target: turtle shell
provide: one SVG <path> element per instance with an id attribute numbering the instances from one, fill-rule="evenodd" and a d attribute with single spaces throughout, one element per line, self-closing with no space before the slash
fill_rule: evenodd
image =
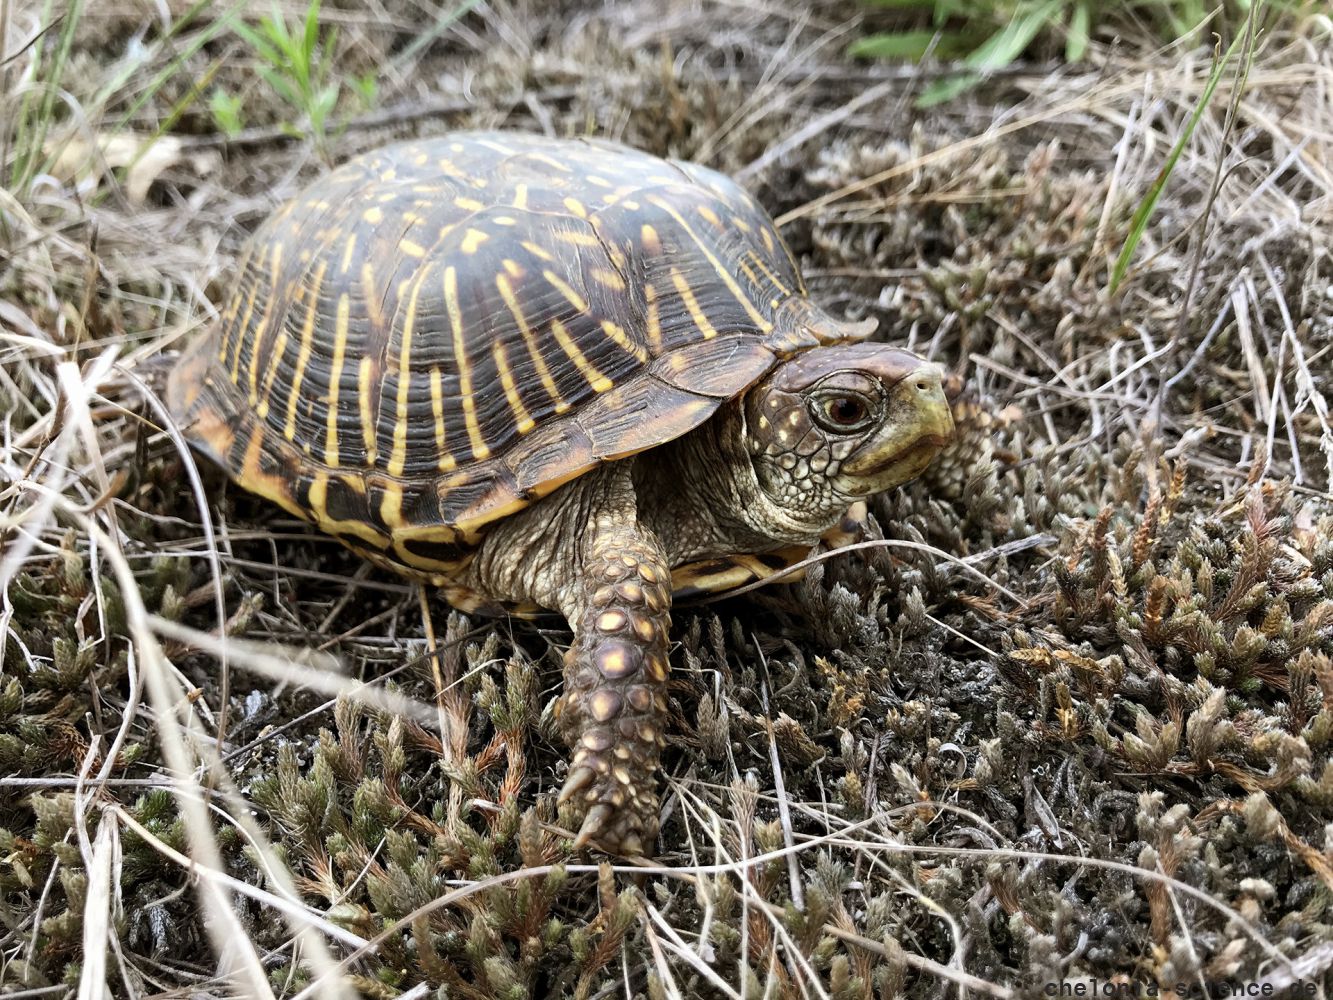
<path id="1" fill-rule="evenodd" d="M 760 205 L 734 182 L 709 169 L 594 140 L 559 140 L 516 133 L 463 133 L 391 146 L 350 160 L 275 212 L 250 239 L 220 319 L 180 360 L 170 378 L 167 401 L 188 437 L 225 467 L 240 485 L 313 522 L 379 563 L 433 582 L 444 582 L 465 564 L 487 526 L 597 466 L 667 442 L 691 430 L 792 352 L 867 335 L 873 325 L 838 323 L 812 305 L 791 254 Z"/>

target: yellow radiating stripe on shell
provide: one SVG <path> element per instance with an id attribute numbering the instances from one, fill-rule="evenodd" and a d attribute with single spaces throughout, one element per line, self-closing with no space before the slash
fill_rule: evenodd
<path id="1" fill-rule="evenodd" d="M 579 292 L 563 280 L 554 272 L 549 269 L 544 269 L 542 273 L 544 278 L 580 313 L 588 313 L 589 306 L 587 300 L 582 297 Z"/>
<path id="2" fill-rule="evenodd" d="M 374 371 L 374 361 L 368 356 L 363 356 L 360 360 L 358 368 L 358 402 L 363 444 L 368 464 L 374 464 L 378 456 L 378 449 L 375 429 L 376 415 L 372 409 L 371 382 Z"/>
<path id="3" fill-rule="evenodd" d="M 609 320 L 604 320 L 600 323 L 602 329 L 618 346 L 641 362 L 647 361 L 648 353 L 642 346 L 629 337 L 625 330 L 617 324 Z"/>
<path id="4" fill-rule="evenodd" d="M 348 238 L 340 266 L 340 272 L 345 273 L 350 269 L 357 244 L 357 235 L 354 231 Z"/>
<path id="5" fill-rule="evenodd" d="M 284 428 L 284 436 L 290 441 L 295 439 L 296 410 L 300 397 L 300 390 L 311 352 L 320 291 L 326 268 L 326 261 L 321 261 L 314 274 L 306 315 L 301 334 L 301 340 L 293 373 L 293 381 L 290 391 Z"/>
<path id="6" fill-rule="evenodd" d="M 463 196 L 455 197 L 453 201 L 455 206 L 466 211 L 474 212 L 482 210 L 484 207 L 483 203 L 471 198 Z"/>
<path id="7" fill-rule="evenodd" d="M 440 471 L 450 471 L 455 468 L 457 463 L 447 448 L 447 433 L 443 409 L 442 375 L 438 366 L 432 366 L 430 374 L 430 388 L 437 452 L 439 456 L 438 465 Z"/>
<path id="8" fill-rule="evenodd" d="M 506 399 L 515 420 L 515 425 L 520 435 L 526 434 L 535 426 L 535 422 L 519 396 L 513 375 L 503 343 L 497 340 L 492 348 L 492 352 Z"/>
<path id="9" fill-rule="evenodd" d="M 527 153 L 527 158 L 550 167 L 562 173 L 571 173 L 572 169 L 568 165 L 542 153 Z"/>
<path id="10" fill-rule="evenodd" d="M 438 166 L 441 171 L 448 176 L 459 179 L 468 179 L 468 175 L 450 160 L 442 158 L 438 161 Z M 430 190 L 437 191 L 439 187 L 431 187 Z"/>
<path id="11" fill-rule="evenodd" d="M 472 376 L 471 365 L 467 355 L 467 348 L 457 290 L 457 274 L 455 266 L 445 268 L 443 286 L 446 308 L 452 331 L 454 350 L 454 358 L 459 374 L 459 389 L 464 417 L 474 458 L 479 461 L 488 458 L 491 451 L 482 436 L 476 413 L 476 407 L 472 389 Z"/>
<path id="12" fill-rule="evenodd" d="M 247 372 L 248 390 L 248 399 L 251 406 L 255 406 L 259 400 L 258 378 L 260 354 L 263 339 L 274 316 L 283 250 L 282 243 L 274 243 L 271 252 L 271 266 L 269 286 L 269 302 L 255 330 L 251 357 Z"/>
<path id="13" fill-rule="evenodd" d="M 410 369 L 412 345 L 418 298 L 424 279 L 430 270 L 424 269 L 413 284 L 402 326 L 399 353 L 399 370 L 392 452 L 386 470 L 390 476 L 402 476 L 405 464 L 408 421 L 408 400 L 410 388 Z"/>
<path id="14" fill-rule="evenodd" d="M 426 250 L 423 246 L 407 238 L 404 238 L 399 241 L 399 247 L 404 254 L 411 257 L 419 259 L 425 256 Z"/>
<path id="15" fill-rule="evenodd" d="M 621 292 L 627 288 L 627 284 L 619 272 L 602 268 L 592 268 L 589 273 L 598 283 L 614 291 Z"/>
<path id="16" fill-rule="evenodd" d="M 517 150 L 498 141 L 486 139 L 474 139 L 476 144 L 505 156 L 511 156 L 515 154 Z"/>
<path id="17" fill-rule="evenodd" d="M 520 331 L 541 383 L 554 404 L 556 413 L 562 413 L 569 408 L 568 402 L 562 397 L 543 356 L 538 341 L 518 300 L 511 282 L 505 275 L 498 275 L 496 281 L 497 287 Z"/>
<path id="18" fill-rule="evenodd" d="M 555 257 L 545 248 L 533 242 L 524 240 L 519 244 L 530 253 L 542 260 L 548 262 L 554 261 Z"/>
<path id="19" fill-rule="evenodd" d="M 717 332 L 700 306 L 687 280 L 677 267 L 671 267 L 670 272 L 672 281 L 685 304 L 693 320 L 705 339 L 711 339 L 717 336 Z"/>
<path id="20" fill-rule="evenodd" d="M 612 388 L 613 383 L 587 359 L 569 334 L 563 323 L 553 319 L 551 323 L 551 330 L 558 344 L 583 375 L 595 392 L 602 393 Z"/>
<path id="21" fill-rule="evenodd" d="M 560 241 L 569 245 L 589 248 L 602 246 L 601 242 L 595 234 L 579 231 L 565 231 L 558 234 L 556 238 Z"/>
<path id="22" fill-rule="evenodd" d="M 765 264 L 760 256 L 753 249 L 746 252 L 750 259 L 781 292 L 785 295 L 790 295 L 791 291 L 785 283 Z"/>
<path id="23" fill-rule="evenodd" d="M 654 285 L 650 283 L 644 286 L 646 301 L 646 324 L 651 354 L 660 355 L 663 349 L 663 344 L 657 295 Z"/>
<path id="24" fill-rule="evenodd" d="M 513 206 L 521 210 L 526 209 L 527 205 L 528 186 L 524 183 L 520 183 L 515 185 L 514 191 Z"/>
<path id="25" fill-rule="evenodd" d="M 749 280 L 754 284 L 756 288 L 764 288 L 764 283 L 751 267 L 742 259 L 737 261 L 739 267 Z M 775 297 L 769 300 L 770 306 L 775 310 L 780 307 L 782 299 Z"/>
<path id="26" fill-rule="evenodd" d="M 572 197 L 567 197 L 563 199 L 563 205 L 569 212 L 578 217 L 583 219 L 587 219 L 587 211 L 584 205 L 578 200 Z"/>
<path id="27" fill-rule="evenodd" d="M 235 329 L 233 324 L 240 311 L 241 305 L 244 298 L 237 290 L 233 290 L 229 298 L 226 306 L 220 318 L 221 327 L 223 331 L 233 331 L 238 338 L 241 332 Z M 256 244 L 252 242 L 246 245 L 237 273 L 243 276 L 256 250 Z M 219 338 L 218 351 L 218 361 L 225 366 L 231 343 L 230 339 Z"/>
<path id="28" fill-rule="evenodd" d="M 230 378 L 233 383 L 237 383 L 239 379 L 239 363 L 249 325 L 251 321 L 259 288 L 259 282 L 252 282 L 246 298 L 246 307 L 240 323 L 235 327 L 234 350 L 230 366 Z"/>
<path id="29" fill-rule="evenodd" d="M 380 517 L 384 524 L 391 529 L 403 527 L 403 491 L 402 484 L 396 481 L 390 480 L 385 485 L 380 507 Z"/>
<path id="30" fill-rule="evenodd" d="M 705 243 L 692 229 L 681 214 L 666 201 L 651 195 L 648 200 L 655 206 L 670 215 L 699 248 L 723 282 L 762 332 L 767 333 L 772 329 L 772 323 L 757 310 L 730 273 L 721 263 Z"/>
<path id="31" fill-rule="evenodd" d="M 489 239 L 489 235 L 481 230 L 473 228 L 469 228 L 466 232 L 461 245 L 462 252 L 466 254 L 474 254 L 483 242 Z"/>
<path id="32" fill-rule="evenodd" d="M 342 368 L 344 367 L 350 309 L 350 296 L 345 292 L 340 295 L 337 307 L 334 342 L 334 351 L 330 376 L 327 416 L 325 452 L 325 464 L 331 467 L 336 466 L 340 463 L 338 432 L 338 403 Z"/>

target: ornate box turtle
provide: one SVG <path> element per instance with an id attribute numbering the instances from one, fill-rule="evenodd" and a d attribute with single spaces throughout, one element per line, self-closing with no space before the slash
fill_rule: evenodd
<path id="1" fill-rule="evenodd" d="M 464 133 L 388 147 L 345 163 L 273 214 L 251 239 L 220 321 L 181 357 L 169 380 L 169 404 L 188 437 L 246 487 L 319 526 L 374 562 L 441 589 L 461 609 L 499 606 L 558 609 L 574 629 L 557 719 L 573 755 L 561 797 L 583 806 L 578 842 L 633 856 L 651 847 L 658 811 L 655 770 L 664 740 L 669 614 L 674 589 L 715 589 L 789 564 L 791 546 L 811 547 L 860 499 L 918 476 L 953 429 L 937 368 L 908 352 L 864 341 L 875 325 L 838 322 L 811 302 L 793 257 L 754 198 L 720 173 L 595 140 L 564 141 L 513 133 Z"/>

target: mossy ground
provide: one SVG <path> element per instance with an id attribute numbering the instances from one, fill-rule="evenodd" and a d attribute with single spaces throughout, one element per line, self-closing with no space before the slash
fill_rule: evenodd
<path id="1" fill-rule="evenodd" d="M 447 694 L 439 700 L 417 593 L 202 468 L 202 492 L 145 395 L 168 355 L 209 322 L 240 243 L 268 210 L 323 166 L 311 143 L 283 136 L 290 117 L 215 12 L 166 3 L 151 16 L 93 3 L 78 8 L 53 138 L 94 169 L 34 177 L 0 202 L 0 630 L 0 989 L 57 997 L 104 975 L 114 996 L 295 996 L 327 973 L 315 996 L 863 996 L 1044 995 L 1045 984 L 1088 978 L 1212 991 L 1244 981 L 1323 983 L 1333 962 L 1333 443 L 1326 400 L 1333 394 L 1333 50 L 1327 18 L 1284 19 L 1260 36 L 1242 91 L 1230 70 L 1169 181 L 1123 288 L 1107 283 L 1129 224 L 1205 87 L 1210 52 L 1187 43 L 1160 51 L 1103 38 L 1086 66 L 1012 71 L 950 106 L 916 111 L 917 74 L 843 59 L 861 12 L 847 3 L 480 5 L 407 59 L 424 12 L 393 0 L 375 12 L 333 5 L 339 73 L 380 72 L 378 107 L 364 112 L 346 92 L 333 160 L 397 137 L 479 126 L 600 134 L 737 173 L 779 217 L 819 300 L 949 365 L 967 388 L 961 441 L 925 479 L 872 504 L 872 545 L 814 564 L 803 582 L 676 610 L 665 810 L 657 866 L 638 874 L 569 853 L 568 822 L 553 807 L 566 756 L 549 718 L 568 634 L 559 621 L 473 620 L 430 606 Z M 244 97 L 246 132 L 224 145 L 192 88 L 204 80 Z M 107 140 L 163 130 L 154 156 L 117 173 L 97 160 Z M 10 111 L 24 94 L 24 55 L 6 69 Z M 41 24 L 16 18 L 12 39 Z"/>

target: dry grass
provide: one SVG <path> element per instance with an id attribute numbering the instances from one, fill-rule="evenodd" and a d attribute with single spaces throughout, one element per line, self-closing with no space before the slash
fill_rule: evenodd
<path id="1" fill-rule="evenodd" d="M 290 111 L 264 90 L 218 6 L 168 2 L 145 14 L 98 2 L 70 8 L 68 54 L 34 172 L 15 182 L 21 135 L 0 126 L 0 667 L 0 985 L 28 996 L 525 996 L 1028 996 L 1064 976 L 1217 988 L 1225 982 L 1320 982 L 1333 964 L 1333 881 L 1324 826 L 1333 818 L 1333 255 L 1333 48 L 1327 16 L 1286 21 L 1260 36 L 1243 79 L 1228 72 L 1176 167 L 1122 289 L 1106 291 L 1130 219 L 1197 104 L 1211 67 L 1208 51 L 1101 44 L 1087 66 L 1013 73 L 951 106 L 914 112 L 922 74 L 844 61 L 858 9 L 830 0 L 806 7 L 756 2 L 476 5 L 423 47 L 406 43 L 453 8 L 399 1 L 324 9 L 347 77 L 379 69 L 379 107 L 345 106 L 338 158 L 397 136 L 481 125 L 599 133 L 736 172 L 781 219 L 820 299 L 951 365 L 981 403 L 962 446 L 925 481 L 875 504 L 882 541 L 812 566 L 806 582 L 677 612 L 670 784 L 657 865 L 634 870 L 573 856 L 553 799 L 564 757 L 547 718 L 567 634 L 555 624 L 423 615 L 418 594 L 197 467 L 155 400 L 162 360 L 208 323 L 245 232 L 322 165 L 281 127 Z M 0 123 L 46 92 L 42 12 L 0 1 Z M 248 119 L 232 145 L 219 141 L 199 81 L 243 95 Z"/>

